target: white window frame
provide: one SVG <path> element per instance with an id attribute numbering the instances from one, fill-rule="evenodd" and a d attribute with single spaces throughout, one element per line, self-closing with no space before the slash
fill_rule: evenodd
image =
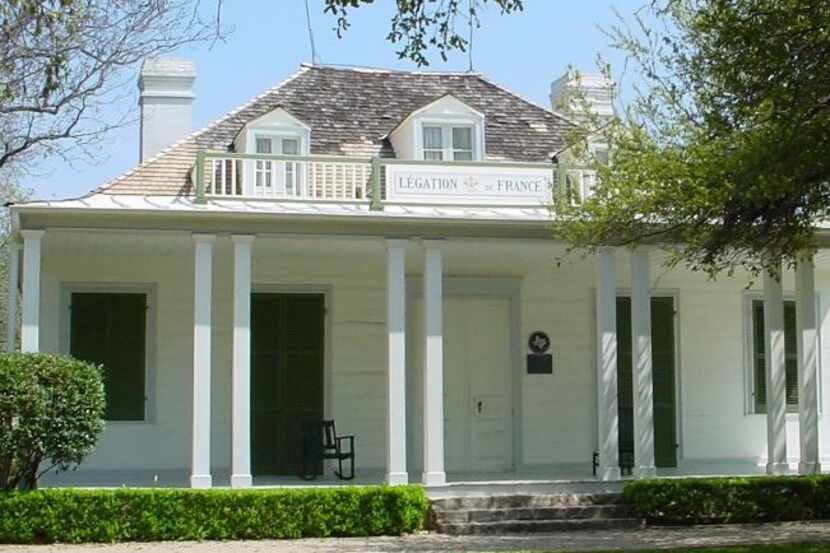
<path id="1" fill-rule="evenodd" d="M 132 421 L 105 421 L 106 426 L 148 426 L 155 425 L 157 421 L 156 385 L 156 363 L 157 339 L 156 335 L 157 323 L 157 285 L 153 283 L 82 282 L 63 282 L 60 287 L 61 291 L 61 317 L 60 324 L 61 332 L 60 347 L 63 354 L 69 355 L 71 343 L 71 298 L 73 293 L 106 293 L 110 294 L 125 293 L 142 294 L 146 296 L 147 308 L 145 322 L 145 399 L 144 419 Z"/>
<path id="2" fill-rule="evenodd" d="M 453 145 L 453 128 L 471 128 L 472 160 L 458 160 L 459 163 L 470 162 L 475 162 L 483 160 L 484 145 L 483 140 L 483 126 L 481 122 L 466 118 L 456 120 L 440 119 L 420 118 L 415 126 L 415 144 L 417 145 L 418 159 L 439 162 L 454 162 L 455 149 Z M 436 127 L 442 129 L 442 160 L 426 160 L 424 144 L 424 127 Z"/>
<path id="3" fill-rule="evenodd" d="M 753 301 L 764 301 L 764 295 L 762 291 L 753 290 L 743 293 L 743 307 L 744 363 L 744 414 L 749 415 L 767 416 L 765 412 L 756 411 L 755 392 L 754 341 L 753 318 Z M 818 405 L 819 414 L 823 413 L 822 389 L 823 385 L 822 335 L 820 309 L 821 303 L 818 290 L 816 292 L 815 300 L 816 304 L 817 334 L 817 357 L 818 369 L 817 373 Z M 795 293 L 783 293 L 783 302 L 796 302 Z M 797 408 L 792 411 L 788 405 L 786 414 L 787 418 L 797 418 L 799 414 Z"/>
<path id="4" fill-rule="evenodd" d="M 274 180 L 273 162 L 269 161 L 255 160 L 254 167 L 254 184 L 255 188 L 273 188 Z M 273 153 L 273 147 L 274 141 L 271 137 L 263 136 L 255 136 L 254 141 L 254 153 L 259 154 L 258 144 L 260 140 L 268 140 L 272 151 L 269 153 Z"/>
<path id="5" fill-rule="evenodd" d="M 272 155 L 280 155 L 282 143 L 284 139 L 296 140 L 298 144 L 298 155 L 308 155 L 308 144 L 307 133 L 299 132 L 303 129 L 294 129 L 290 131 L 252 128 L 248 132 L 247 152 L 256 153 L 256 144 L 259 139 L 267 139 L 272 141 Z M 277 162 L 269 161 L 267 163 L 271 172 L 271 191 L 275 188 L 281 188 L 284 194 L 288 195 L 286 186 L 288 173 L 293 175 L 292 196 L 300 196 L 302 192 L 302 187 L 296 185 L 301 184 L 301 168 L 298 162 L 279 162 L 283 166 L 282 174 L 278 176 L 276 169 Z M 258 170 L 256 166 L 258 162 L 251 165 L 246 175 L 246 195 L 256 195 L 256 174 Z M 291 170 L 287 169 L 290 164 Z"/>

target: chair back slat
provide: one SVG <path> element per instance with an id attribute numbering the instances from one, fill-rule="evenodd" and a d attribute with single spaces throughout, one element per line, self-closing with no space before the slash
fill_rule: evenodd
<path id="1" fill-rule="evenodd" d="M 324 448 L 331 448 L 335 447 L 336 437 L 335 425 L 334 420 L 326 420 L 322 421 L 324 445 Z"/>

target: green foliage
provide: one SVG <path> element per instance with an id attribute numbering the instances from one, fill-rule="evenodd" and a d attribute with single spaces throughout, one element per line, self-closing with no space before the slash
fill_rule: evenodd
<path id="1" fill-rule="evenodd" d="M 102 417 L 105 403 L 104 388 L 100 368 L 70 357 L 41 353 L 16 353 L 0 355 L 0 489 L 33 488 L 41 474 L 52 469 L 67 470 L 76 466 L 93 448 L 104 425 Z"/>
<path id="2" fill-rule="evenodd" d="M 0 170 L 0 204 L 4 207 L 0 207 L 0 282 L 7 282 L 7 277 L 9 254 L 9 248 L 16 237 L 12 235 L 12 228 L 9 208 L 4 206 L 8 203 L 26 200 L 30 195 L 29 191 L 22 189 L 14 183 L 14 176 L 8 171 Z M 7 294 L 8 288 L 3 285 L 0 289 L 0 336 L 6 337 L 6 328 L 8 301 Z"/>
<path id="3" fill-rule="evenodd" d="M 745 3 L 722 0 L 659 0 L 639 13 L 636 26 L 622 25 L 609 31 L 615 46 L 628 55 L 628 72 L 634 74 L 638 94 L 612 122 L 589 118 L 590 139 L 610 145 L 613 163 L 606 166 L 591 162 L 602 178 L 597 195 L 580 207 L 561 202 L 555 207 L 562 220 L 556 231 L 577 248 L 590 250 L 602 245 L 659 244 L 674 254 L 671 261 L 713 274 L 743 266 L 755 272 L 773 269 L 783 259 L 791 263 L 814 248 L 813 227 L 830 215 L 830 45 L 830 4 L 824 0 L 759 0 Z M 575 148 L 584 150 L 585 133 L 570 140 Z"/>
<path id="4" fill-rule="evenodd" d="M 411 0 L 397 2 L 396 10 L 391 20 L 391 29 L 387 36 L 387 40 L 394 44 L 403 44 L 397 54 L 399 58 L 412 60 L 419 66 L 428 66 L 427 52 L 432 48 L 436 48 L 445 62 L 452 50 L 466 51 L 470 44 L 469 34 L 471 26 L 480 27 L 479 12 L 489 0 L 449 0 L 438 2 L 434 0 Z M 335 16 L 337 20 L 336 32 L 339 38 L 349 27 L 349 10 L 354 9 L 366 4 L 373 4 L 375 0 L 325 0 L 325 11 Z M 523 0 L 492 0 L 493 4 L 497 5 L 504 15 L 523 10 Z M 462 18 L 462 30 L 456 30 L 457 18 Z"/>
<path id="5" fill-rule="evenodd" d="M 677 524 L 738 523 L 829 519 L 830 515 L 830 476 L 791 476 L 785 477 L 717 478 L 667 479 L 627 482 L 623 494 L 626 502 L 631 505 L 650 523 Z"/>
<path id="6" fill-rule="evenodd" d="M 147 489 L 95 490 L 60 489 L 0 493 L 0 543 L 69 543 L 135 541 L 275 539 L 310 537 L 396 535 L 417 530 L 422 527 L 428 504 L 422 488 L 415 486 L 385 487 L 364 487 L 243 490 L 151 490 Z"/>

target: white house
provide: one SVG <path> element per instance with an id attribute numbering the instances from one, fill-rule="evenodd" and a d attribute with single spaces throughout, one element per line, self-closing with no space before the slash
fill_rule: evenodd
<path id="1" fill-rule="evenodd" d="M 597 479 L 617 481 L 623 465 L 634 464 L 634 476 L 815 471 L 830 453 L 828 408 L 830 381 L 820 362 L 830 351 L 830 259 L 824 250 L 781 278 L 756 282 L 743 273 L 713 281 L 684 269 L 664 270 L 660 249 L 606 249 L 594 257 L 568 256 L 549 231 L 550 201 L 564 134 L 575 123 L 474 73 L 439 73 L 308 66 L 203 129 L 189 135 L 194 66 L 182 60 L 148 60 L 141 71 L 141 165 L 81 198 L 27 202 L 11 206 L 22 247 L 12 252 L 9 286 L 22 292 L 22 350 L 68 353 L 104 364 L 108 402 L 106 431 L 80 470 L 54 482 L 185 484 L 200 487 L 298 482 L 303 421 L 335 419 L 339 432 L 356 436 L 357 482 L 422 482 L 429 486 L 485 480 L 591 480 L 597 451 Z M 591 81 L 595 109 L 610 112 L 610 95 L 600 81 Z M 574 171 L 569 176 L 589 195 L 592 183 L 590 172 Z M 552 86 L 553 101 L 570 92 L 575 83 L 561 79 Z M 820 245 L 828 245 L 828 232 L 818 230 Z M 16 347 L 13 329 L 6 346 Z"/>

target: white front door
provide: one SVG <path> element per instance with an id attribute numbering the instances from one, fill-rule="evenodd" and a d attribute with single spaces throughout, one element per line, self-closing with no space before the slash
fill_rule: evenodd
<path id="1" fill-rule="evenodd" d="M 449 472 L 481 471 L 494 472 L 510 470 L 512 463 L 512 430 L 510 330 L 510 300 L 502 297 L 444 297 L 444 399 L 445 469 Z M 416 421 L 410 427 L 421 438 L 422 410 L 422 339 L 409 341 L 412 346 L 412 360 L 417 376 L 410 398 L 415 400 Z M 411 330 L 420 338 L 422 331 L 422 306 L 420 302 L 413 306 Z"/>

